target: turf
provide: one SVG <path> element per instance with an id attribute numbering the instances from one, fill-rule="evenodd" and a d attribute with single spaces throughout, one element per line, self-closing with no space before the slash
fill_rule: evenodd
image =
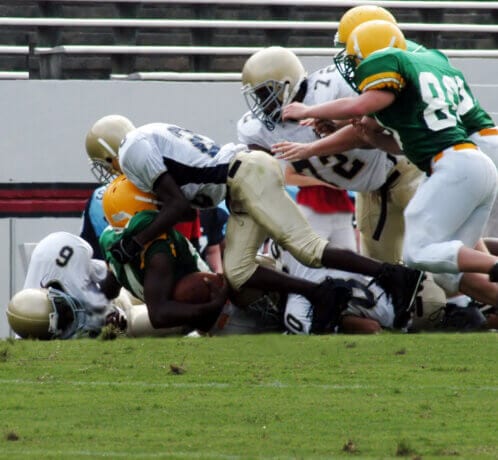
<path id="1" fill-rule="evenodd" d="M 383 334 L 375 336 L 318 336 L 310 337 L 271 335 L 200 338 L 85 340 L 43 342 L 7 340 L 0 343 L 0 458 L 175 458 L 218 459 L 293 458 L 312 459 L 345 458 L 431 458 L 498 459 L 498 445 L 496 441 L 498 381 L 495 365 L 498 348 L 498 335 L 493 333 L 477 334 Z"/>

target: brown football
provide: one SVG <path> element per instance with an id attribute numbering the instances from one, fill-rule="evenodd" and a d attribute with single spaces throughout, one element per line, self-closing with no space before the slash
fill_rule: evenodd
<path id="1" fill-rule="evenodd" d="M 195 272 L 185 276 L 178 281 L 173 292 L 173 299 L 179 302 L 194 303 L 204 303 L 210 301 L 210 286 L 206 280 L 210 280 L 214 284 L 220 287 L 223 285 L 224 275 L 205 272 Z"/>

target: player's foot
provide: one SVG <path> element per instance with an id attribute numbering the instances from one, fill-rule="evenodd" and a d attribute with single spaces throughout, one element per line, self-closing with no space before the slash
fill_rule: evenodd
<path id="1" fill-rule="evenodd" d="M 417 295 L 422 288 L 421 282 L 426 278 L 424 272 L 401 265 L 396 265 L 384 263 L 380 274 L 376 277 L 375 281 L 382 287 L 391 298 L 393 304 L 395 316 L 393 323 L 393 327 L 397 329 L 405 327 L 410 318 L 414 308 Z"/>
<path id="2" fill-rule="evenodd" d="M 339 323 L 341 312 L 347 307 L 347 303 L 351 297 L 352 293 L 350 288 L 345 284 L 343 280 L 336 280 L 330 277 L 326 277 L 318 286 L 315 290 L 310 300 L 313 306 L 313 315 L 310 333 L 317 334 L 321 334 L 333 332 Z"/>

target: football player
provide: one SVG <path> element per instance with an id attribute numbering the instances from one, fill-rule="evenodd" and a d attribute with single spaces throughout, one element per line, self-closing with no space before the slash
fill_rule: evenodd
<path id="1" fill-rule="evenodd" d="M 396 263 L 401 260 L 404 229 L 403 210 L 421 181 L 422 173 L 404 157 L 396 157 L 378 149 L 366 148 L 364 140 L 351 127 L 334 147 L 328 145 L 330 155 L 288 163 L 286 170 L 286 179 L 316 185 L 325 183 L 356 192 L 356 219 L 360 235 L 360 250 L 362 254 L 387 262 Z M 288 142 L 309 143 L 320 138 L 313 126 L 304 126 L 292 120 L 282 121 L 281 114 L 283 108 L 292 101 L 303 102 L 309 105 L 317 104 L 344 97 L 357 95 L 333 64 L 308 76 L 297 56 L 289 50 L 279 47 L 269 47 L 254 53 L 246 62 L 242 70 L 243 91 L 250 109 L 238 123 L 239 140 L 271 152 L 273 145 L 283 140 Z M 322 220 L 330 226 L 329 231 L 332 236 L 336 229 L 331 226 L 331 220 L 309 212 L 305 213 L 314 229 L 319 228 Z M 316 206 L 320 209 L 328 194 L 322 193 Z"/>
<path id="2" fill-rule="evenodd" d="M 21 337 L 46 338 L 60 338 L 64 339 L 83 336 L 96 336 L 105 324 L 112 323 L 121 328 L 126 328 L 125 315 L 119 306 L 123 301 L 118 289 L 106 283 L 107 269 L 103 261 L 92 258 L 93 251 L 89 244 L 81 238 L 68 232 L 54 232 L 41 240 L 36 246 L 31 256 L 23 289 L 13 296 L 9 304 L 7 315 L 12 329 Z"/>
<path id="3" fill-rule="evenodd" d="M 135 128 L 131 121 L 120 115 L 113 114 L 103 118 L 101 123 L 95 123 L 88 132 L 85 139 L 85 148 L 90 161 L 91 172 L 102 185 L 95 190 L 88 201 L 83 216 L 83 224 L 80 236 L 92 246 L 95 258 L 103 259 L 98 241 L 103 230 L 108 224 L 102 208 L 102 197 L 108 183 L 117 177 L 120 173 L 118 159 L 118 151 L 120 142 L 128 132 Z M 196 249 L 200 249 L 201 229 L 201 219 L 198 213 L 193 213 L 189 220 L 179 222 L 173 227 L 193 243 Z M 218 256 L 221 252 L 220 243 L 216 231 L 221 232 L 224 222 L 212 221 L 213 229 L 203 237 L 207 240 L 205 245 L 210 254 L 209 260 L 213 260 L 212 267 L 218 269 L 221 264 Z M 102 132 L 105 128 L 106 132 L 105 141 Z"/>
<path id="4" fill-rule="evenodd" d="M 393 329 L 394 311 L 390 298 L 374 279 L 357 274 L 337 270 L 309 268 L 299 263 L 286 251 L 272 243 L 271 254 L 277 259 L 279 267 L 291 274 L 319 282 L 328 277 L 334 280 L 339 289 L 343 289 L 347 305 L 343 311 L 336 332 L 351 333 L 377 333 L 385 329 L 389 330 Z M 406 322 L 405 331 L 410 332 L 433 331 L 471 331 L 484 330 L 494 324 L 487 324 L 485 316 L 476 305 L 467 305 L 462 308 L 448 304 L 443 291 L 433 282 L 427 282 L 431 275 L 427 274 L 429 278 L 424 281 L 422 290 L 417 298 L 416 306 Z M 287 331 L 294 334 L 309 334 L 312 306 L 307 299 L 295 294 L 290 294 L 284 306 L 283 318 Z"/>
<path id="5" fill-rule="evenodd" d="M 462 122 L 465 126 L 470 139 L 477 144 L 484 153 L 490 157 L 498 169 L 498 130 L 492 118 L 481 106 L 478 100 L 473 96 L 470 88 L 466 81 L 463 81 L 464 90 L 461 94 L 459 113 Z M 397 23 L 396 19 L 389 11 L 382 7 L 375 5 L 362 5 L 351 8 L 341 17 L 335 39 L 335 45 L 345 47 L 349 36 L 355 27 L 370 20 L 385 20 L 394 24 Z M 347 65 L 346 53 L 344 48 L 333 60 L 343 73 L 348 71 L 352 67 Z M 428 51 L 425 47 L 413 41 L 406 40 L 407 51 L 414 52 Z M 468 94 L 470 97 L 463 97 Z"/>
<path id="6" fill-rule="evenodd" d="M 326 283 L 320 285 L 267 270 L 256 262 L 257 250 L 269 235 L 289 250 L 300 261 L 311 266 L 335 267 L 376 277 L 389 292 L 400 314 L 411 307 L 423 275 L 420 271 L 367 258 L 348 250 L 336 249 L 313 231 L 293 201 L 285 192 L 283 175 L 277 160 L 263 151 L 249 151 L 245 145 L 228 144 L 220 147 L 208 138 L 175 125 L 163 123 L 152 123 L 135 129 L 126 135 L 119 148 L 119 161 L 121 169 L 132 183 L 145 192 L 154 193 L 163 204 L 155 219 L 139 233 L 121 238 L 106 250 L 121 263 L 132 261 L 142 252 L 146 244 L 160 235 L 191 210 L 191 206 L 207 208 L 216 206 L 229 193 L 231 215 L 228 220 L 224 256 L 224 272 L 232 288 L 250 287 L 300 293 L 313 303 L 318 318 L 333 314 L 327 301 L 329 288 Z"/>
<path id="7" fill-rule="evenodd" d="M 50 287 L 48 289 L 42 288 L 27 288 L 16 293 L 9 302 L 6 313 L 9 324 L 13 331 L 21 338 L 29 338 L 43 340 L 80 338 L 84 337 L 95 338 L 100 334 L 103 327 L 108 324 L 113 324 L 123 329 L 126 327 L 126 320 L 123 314 L 116 307 L 109 304 L 103 310 L 90 310 L 77 299 L 58 289 Z"/>
<path id="8" fill-rule="evenodd" d="M 283 101 L 328 99 L 342 93 L 348 94 L 352 91 L 345 81 L 339 76 L 340 82 L 335 78 L 337 74 L 332 66 L 315 73 L 308 78 L 305 69 L 295 54 L 281 47 L 273 46 L 254 53 L 245 63 L 242 71 L 243 93 L 250 110 L 242 116 L 237 125 L 239 140 L 254 150 L 264 150 L 270 153 L 272 144 L 282 139 L 309 141 L 317 138 L 315 131 L 311 128 L 301 126 L 296 123 L 282 123 L 279 115 Z M 313 177 L 298 174 L 289 166 L 285 170 L 286 184 L 299 187 L 296 199 L 299 207 L 314 230 L 321 236 L 327 239 L 336 247 L 357 250 L 356 235 L 353 226 L 353 217 L 354 205 L 347 192 Z"/>
<path id="9" fill-rule="evenodd" d="M 298 119 L 313 117 L 331 119 L 351 119 L 373 114 L 379 128 L 373 131 L 370 117 L 366 131 L 371 142 L 382 145 L 392 152 L 403 153 L 427 175 L 405 211 L 406 230 L 404 252 L 404 259 L 409 265 L 437 273 L 439 282 L 449 294 L 460 291 L 483 303 L 494 305 L 497 299 L 494 285 L 490 282 L 498 281 L 498 258 L 474 249 L 479 241 L 496 195 L 497 187 L 497 173 L 493 163 L 469 138 L 466 128 L 460 118 L 461 100 L 474 100 L 465 90 L 465 79 L 462 73 L 450 65 L 446 57 L 437 51 L 407 52 L 404 36 L 398 27 L 390 21 L 374 20 L 361 23 L 349 36 L 346 49 L 347 59 L 354 76 L 354 83 L 361 93 L 359 97 L 346 98 L 315 106 L 293 103 L 284 108 L 283 118 Z M 394 135 L 385 136 L 382 129 L 387 129 Z M 327 143 L 332 135 L 317 142 Z M 344 76 L 350 78 L 350 72 Z"/>
<path id="10" fill-rule="evenodd" d="M 172 228 L 168 229 L 145 246 L 139 257 L 126 262 L 115 256 L 112 247 L 124 239 L 130 239 L 148 227 L 158 216 L 158 202 L 153 194 L 142 192 L 124 176 L 120 175 L 106 189 L 103 199 L 104 212 L 110 225 L 105 229 L 100 238 L 100 244 L 106 260 L 117 282 L 146 304 L 151 325 L 154 329 L 175 328 L 187 328 L 208 332 L 213 326 L 220 314 L 227 298 L 227 288 L 226 284 L 221 288 L 211 285 L 212 298 L 208 302 L 198 303 L 186 303 L 176 301 L 173 296 L 174 285 L 185 275 L 195 272 L 209 272 L 210 270 L 190 241 Z"/>
<path id="11" fill-rule="evenodd" d="M 110 115 L 114 121 L 105 142 L 101 138 L 99 125 L 94 126 L 92 130 L 87 133 L 85 140 L 85 148 L 87 153 L 90 158 L 90 171 L 101 185 L 95 189 L 86 204 L 83 214 L 83 221 L 80 236 L 91 245 L 94 252 L 93 257 L 97 259 L 103 259 L 98 241 L 101 234 L 104 229 L 108 224 L 102 208 L 102 200 L 103 194 L 108 183 L 114 179 L 119 173 L 117 162 L 117 153 L 120 141 L 128 131 L 134 128 L 131 122 L 126 118 L 119 115 Z"/>
<path id="12" fill-rule="evenodd" d="M 480 105 L 473 95 L 469 86 L 464 81 L 465 94 L 469 94 L 471 98 L 462 98 L 460 104 L 459 115 L 466 129 L 470 139 L 478 145 L 483 152 L 491 158 L 498 169 L 498 130 L 492 118 Z M 349 36 L 355 27 L 367 21 L 376 19 L 385 20 L 396 24 L 396 20 L 392 14 L 384 8 L 374 5 L 361 5 L 349 9 L 341 18 L 335 40 L 335 45 L 345 47 Z M 494 227 L 498 218 L 498 204 L 496 201 L 484 234 L 488 236 L 494 234 Z M 334 57 L 334 63 L 345 73 L 345 49 Z M 427 50 L 424 46 L 406 39 L 407 51 L 416 52 Z M 480 243 L 479 248 L 485 250 L 484 246 Z"/>

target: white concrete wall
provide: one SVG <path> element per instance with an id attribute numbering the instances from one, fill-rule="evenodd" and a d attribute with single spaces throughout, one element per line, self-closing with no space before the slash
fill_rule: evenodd
<path id="1" fill-rule="evenodd" d="M 84 139 L 88 129 L 97 118 L 114 112 L 128 116 L 136 125 L 159 121 L 175 123 L 211 137 L 221 144 L 236 140 L 236 121 L 246 109 L 239 83 L 203 82 L 77 81 L 73 80 L 51 81 L 30 80 L 8 81 L 0 81 L 0 97 L 3 109 L 0 113 L 0 183 L 33 182 L 93 182 L 84 148 Z M 20 248 L 24 242 L 36 242 L 52 231 L 63 230 L 79 233 L 79 219 L 50 218 L 14 219 L 0 218 L 0 252 L 3 256 L 0 261 L 0 338 L 9 334 L 4 311 L 12 294 L 22 287 L 24 276 L 23 258 Z M 454 64 L 463 69 L 482 105 L 498 120 L 498 91 L 495 81 L 498 70 L 498 60 L 484 59 L 453 59 Z M 328 65 L 331 60 L 322 58 L 304 58 L 303 62 L 309 71 Z"/>

